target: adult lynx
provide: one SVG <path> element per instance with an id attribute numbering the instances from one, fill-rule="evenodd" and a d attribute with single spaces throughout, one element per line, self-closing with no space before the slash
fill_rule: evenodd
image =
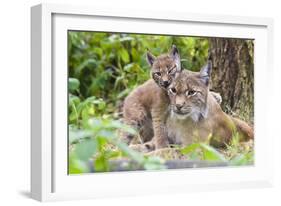
<path id="1" fill-rule="evenodd" d="M 241 120 L 232 117 L 223 112 L 220 106 L 212 95 L 211 96 L 208 87 L 211 71 L 211 63 L 209 62 L 201 69 L 200 73 L 191 73 L 187 71 L 183 71 L 180 76 L 177 77 L 169 87 L 168 93 L 170 101 L 170 113 L 167 120 L 167 127 L 169 139 L 172 143 L 177 144 L 187 145 L 195 141 L 207 141 L 210 137 L 210 143 L 214 146 L 224 146 L 232 137 L 237 132 L 244 141 L 254 137 L 253 130 L 249 125 Z"/>

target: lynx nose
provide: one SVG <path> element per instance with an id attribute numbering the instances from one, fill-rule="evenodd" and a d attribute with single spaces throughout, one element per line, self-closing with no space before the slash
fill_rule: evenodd
<path id="1" fill-rule="evenodd" d="M 177 111 L 178 110 L 182 110 L 180 109 L 184 106 L 181 104 L 176 104 Z"/>
<path id="2" fill-rule="evenodd" d="M 169 82 L 167 81 L 163 81 L 163 83 L 164 87 L 168 87 L 169 86 Z"/>

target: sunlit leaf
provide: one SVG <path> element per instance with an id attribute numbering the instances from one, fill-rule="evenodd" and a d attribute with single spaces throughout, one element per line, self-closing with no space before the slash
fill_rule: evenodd
<path id="1" fill-rule="evenodd" d="M 204 160 L 213 161 L 226 161 L 226 160 L 223 155 L 216 150 L 212 147 L 208 145 L 201 143 L 200 144 L 200 145 L 203 150 L 203 154 Z"/>
<path id="2" fill-rule="evenodd" d="M 102 48 L 96 47 L 92 50 L 97 54 L 98 54 L 99 58 L 101 58 L 103 54 L 103 52 Z"/>
<path id="3" fill-rule="evenodd" d="M 95 171 L 100 172 L 105 172 L 109 170 L 109 165 L 107 160 L 104 155 L 101 155 L 97 157 L 94 161 L 94 163 Z"/>
<path id="4" fill-rule="evenodd" d="M 85 173 L 89 172 L 89 169 L 86 162 L 80 160 L 76 157 L 74 153 L 71 153 L 69 156 L 69 163 L 68 170 L 69 174 L 78 174 Z"/>
<path id="5" fill-rule="evenodd" d="M 129 58 L 129 54 L 127 50 L 123 48 L 119 50 L 119 55 L 120 55 L 122 60 L 124 63 L 128 63 L 130 59 Z"/>
<path id="6" fill-rule="evenodd" d="M 182 154 L 188 154 L 192 152 L 193 152 L 200 147 L 200 144 L 198 143 L 195 143 L 188 145 L 180 150 Z"/>

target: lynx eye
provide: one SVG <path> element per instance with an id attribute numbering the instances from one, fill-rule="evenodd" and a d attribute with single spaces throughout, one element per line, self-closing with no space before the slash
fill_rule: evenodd
<path id="1" fill-rule="evenodd" d="M 169 89 L 170 93 L 175 94 L 176 93 L 176 89 L 175 88 L 171 88 Z"/>
<path id="2" fill-rule="evenodd" d="M 190 91 L 187 91 L 186 95 L 189 96 L 194 96 L 197 92 L 193 90 L 188 90 Z"/>
<path id="3" fill-rule="evenodd" d="M 160 72 L 156 72 L 153 74 L 160 77 L 161 75 L 161 73 Z"/>
<path id="4" fill-rule="evenodd" d="M 169 73 L 167 74 L 171 74 L 175 73 L 176 69 L 176 66 L 175 66 L 167 72 Z"/>

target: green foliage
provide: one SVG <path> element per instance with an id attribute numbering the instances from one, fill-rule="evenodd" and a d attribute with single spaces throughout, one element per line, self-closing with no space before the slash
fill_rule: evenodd
<path id="1" fill-rule="evenodd" d="M 81 102 L 80 98 L 74 95 L 70 94 L 69 97 L 69 123 L 74 123 L 75 121 L 78 125 L 79 123 L 79 119 L 84 119 L 86 120 L 91 117 L 102 114 L 105 110 L 106 109 L 106 105 L 103 99 L 99 98 L 99 99 L 94 96 L 88 98 Z"/>
<path id="2" fill-rule="evenodd" d="M 114 103 L 119 100 L 124 98 L 133 88 L 149 79 L 149 74 L 150 70 L 145 57 L 147 49 L 157 56 L 163 53 L 167 53 L 170 49 L 172 44 L 176 44 L 180 51 L 183 67 L 197 72 L 205 62 L 208 54 L 208 39 L 197 37 L 182 37 L 154 35 L 127 34 L 92 32 L 83 32 L 69 31 L 68 36 L 68 50 L 69 66 L 70 88 L 74 85 L 77 86 L 76 78 L 81 83 L 80 88 L 81 96 L 84 98 L 91 96 L 96 96 L 104 99 L 109 103 Z M 70 89 L 72 93 L 74 89 Z M 118 95 L 123 92 L 123 95 Z"/>
<path id="3" fill-rule="evenodd" d="M 231 165 L 237 166 L 244 165 L 249 165 L 254 163 L 254 153 L 253 149 L 254 147 L 254 143 L 255 142 L 251 141 L 244 143 L 242 143 L 238 140 L 240 140 L 240 137 L 238 133 L 235 133 L 233 136 L 229 145 L 227 145 L 227 149 L 224 152 L 224 153 L 228 158 L 229 161 Z"/>
<path id="4" fill-rule="evenodd" d="M 193 143 L 181 149 L 182 154 L 187 155 L 192 159 L 204 160 L 211 161 L 221 161 L 226 162 L 226 160 L 224 156 L 215 149 L 212 147 L 204 143 Z"/>
<path id="5" fill-rule="evenodd" d="M 109 159 L 128 158 L 133 160 L 141 166 L 142 166 L 146 169 L 164 169 L 163 163 L 164 161 L 162 159 L 154 157 L 147 157 L 129 148 L 125 143 L 121 142 L 118 138 L 118 130 L 122 130 L 130 133 L 135 134 L 134 130 L 126 125 L 122 124 L 120 121 L 103 118 L 104 119 L 91 118 L 84 122 L 83 129 L 79 129 L 71 127 L 69 127 L 70 135 L 70 146 L 73 148 L 70 148 L 69 163 L 69 170 L 71 174 L 75 174 L 79 173 L 88 172 L 89 168 L 86 166 L 90 159 L 94 160 L 93 161 L 94 167 L 97 172 L 101 172 L 110 171 Z"/>
<path id="6" fill-rule="evenodd" d="M 243 143 L 242 144 L 239 140 L 240 137 L 238 133 L 235 133 L 233 136 L 229 145 L 226 145 L 226 149 L 222 149 L 218 150 L 214 148 L 209 145 L 208 141 L 204 143 L 194 143 L 180 149 L 181 153 L 187 156 L 188 159 L 202 160 L 209 161 L 228 162 L 229 164 L 234 166 L 247 165 L 253 164 L 254 155 L 253 152 L 253 142 Z"/>

